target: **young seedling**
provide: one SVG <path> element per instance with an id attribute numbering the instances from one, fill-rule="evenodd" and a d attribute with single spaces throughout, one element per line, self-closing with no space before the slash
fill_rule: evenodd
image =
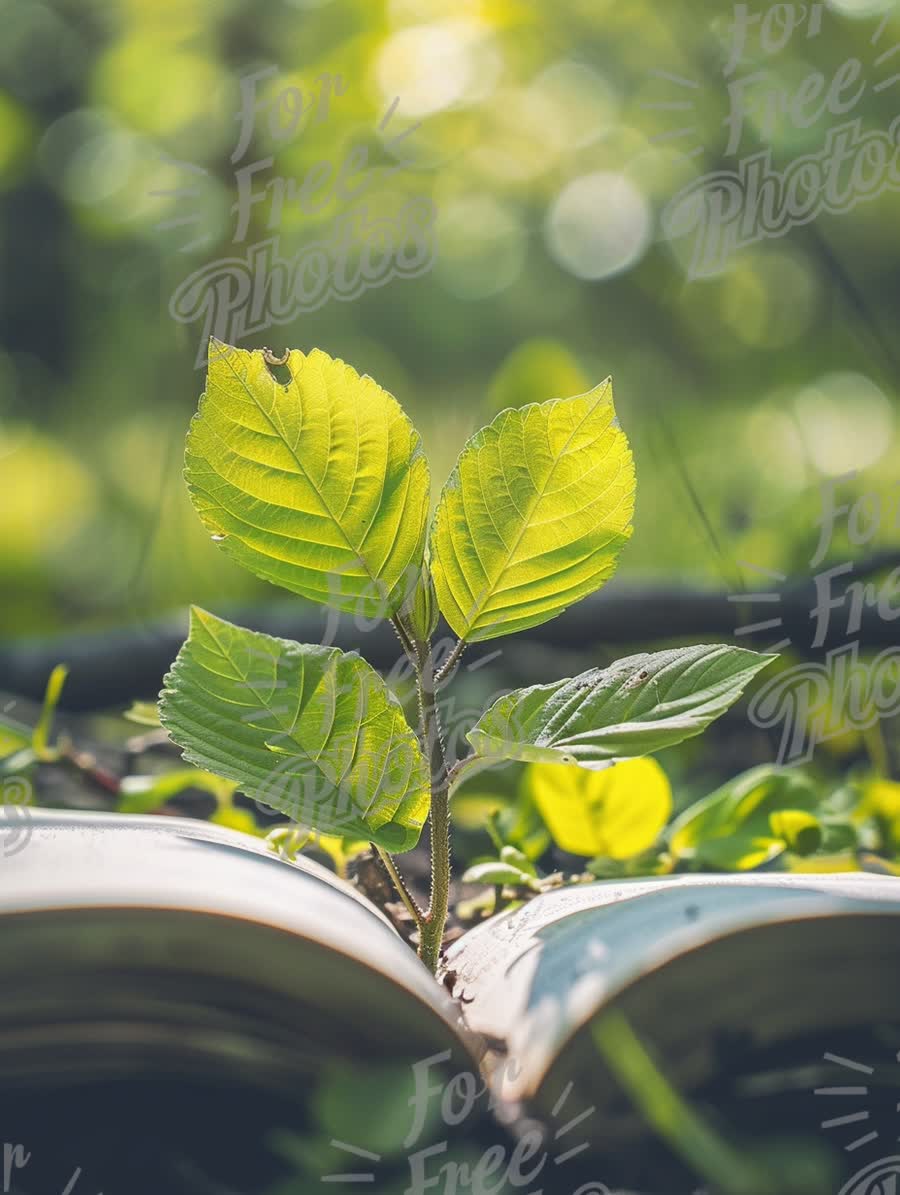
<path id="1" fill-rule="evenodd" d="M 160 719 L 189 762 L 238 784 L 243 792 L 313 831 L 374 843 L 418 928 L 421 960 L 436 971 L 447 917 L 450 880 L 450 804 L 453 790 L 476 769 L 512 760 L 599 767 L 661 749 L 698 733 L 736 701 L 747 683 L 771 658 L 731 646 L 700 646 L 636 655 L 577 677 L 507 693 L 490 707 L 466 736 L 472 752 L 460 760 L 447 758 L 441 727 L 440 687 L 450 676 L 465 646 L 543 624 L 606 583 L 632 530 L 635 478 L 628 441 L 617 423 L 609 380 L 585 394 L 504 411 L 467 441 L 430 517 L 430 478 L 419 436 L 395 399 L 370 378 L 320 351 L 290 351 L 276 362 L 266 351 L 245 351 L 212 341 L 206 388 L 187 438 L 186 475 L 191 498 L 214 543 L 252 573 L 313 601 L 368 620 L 390 619 L 414 674 L 420 723 L 414 731 L 384 680 L 356 653 L 273 638 L 241 628 L 194 608 L 190 633 L 164 683 Z M 415 846 L 427 817 L 430 821 L 432 871 L 430 907 L 418 908 L 392 857 Z M 438 668 L 433 638 L 441 613 L 458 641 Z"/>

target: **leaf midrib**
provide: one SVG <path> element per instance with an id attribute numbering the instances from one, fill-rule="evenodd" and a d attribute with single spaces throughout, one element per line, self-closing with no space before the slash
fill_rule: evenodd
<path id="1" fill-rule="evenodd" d="M 353 552 L 363 565 L 367 577 L 372 583 L 376 580 L 360 547 L 354 545 L 334 511 L 329 506 L 297 454 L 296 448 L 291 444 L 270 415 L 261 404 L 243 377 L 239 374 L 232 361 L 228 359 L 227 363 L 233 374 L 252 402 L 266 420 L 276 436 L 287 449 L 301 474 L 320 503 L 339 531 L 349 549 Z M 295 376 L 291 374 L 291 384 L 296 391 L 301 417 L 301 434 L 305 415 L 302 396 Z M 272 377 L 273 401 L 277 393 L 277 382 Z M 307 355 L 303 361 L 309 361 Z"/>
<path id="2" fill-rule="evenodd" d="M 602 400 L 608 393 L 608 385 L 589 408 L 579 422 L 571 431 L 544 480 L 540 489 L 529 504 L 528 515 L 522 522 L 514 543 L 507 551 L 506 557 L 499 569 L 494 571 L 490 590 L 476 605 L 476 612 L 468 618 L 470 630 L 475 629 L 479 620 L 492 596 L 499 579 L 509 566 L 510 561 L 520 545 L 521 541 L 531 524 L 530 521 L 535 509 L 544 499 L 548 485 L 561 461 L 565 456 L 573 439 L 594 412 Z M 498 430 L 498 456 L 500 433 Z M 573 400 L 557 400 L 563 402 Z"/>

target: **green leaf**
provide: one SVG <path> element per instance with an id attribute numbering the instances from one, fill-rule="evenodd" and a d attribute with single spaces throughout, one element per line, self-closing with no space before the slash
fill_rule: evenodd
<path id="1" fill-rule="evenodd" d="M 516 867 L 520 870 L 532 876 L 537 876 L 537 870 L 532 862 L 527 855 L 516 847 L 511 845 L 505 845 L 501 848 L 500 855 L 501 861 Z"/>
<path id="2" fill-rule="evenodd" d="M 900 783 L 878 777 L 864 780 L 860 786 L 861 790 L 855 814 L 856 819 L 861 822 L 873 819 L 886 850 L 900 850 Z"/>
<path id="3" fill-rule="evenodd" d="M 720 871 L 746 871 L 758 868 L 774 860 L 784 853 L 786 847 L 784 841 L 771 835 L 755 835 L 751 833 L 735 831 L 732 835 L 711 839 L 704 843 L 700 857 L 704 866 L 710 869 Z"/>
<path id="4" fill-rule="evenodd" d="M 145 813 L 150 812 L 190 789 L 204 790 L 221 801 L 224 792 L 233 790 L 233 784 L 210 772 L 192 768 L 175 770 L 157 775 L 134 775 L 123 778 L 119 790 L 118 811 L 124 813 Z"/>
<path id="5" fill-rule="evenodd" d="M 426 642 L 432 637 L 439 620 L 439 613 L 433 580 L 427 561 L 423 567 L 421 576 L 396 617 L 398 621 L 413 643 Z"/>
<path id="6" fill-rule="evenodd" d="M 145 726 L 156 727 L 160 726 L 157 705 L 153 702 L 141 701 L 133 701 L 132 706 L 122 715 L 129 721 Z"/>
<path id="7" fill-rule="evenodd" d="M 821 841 L 815 849 L 820 852 L 833 854 L 856 850 L 860 847 L 876 846 L 884 849 L 884 844 L 877 830 L 864 824 L 858 825 L 851 821 L 830 817 L 819 817 L 818 822 Z"/>
<path id="8" fill-rule="evenodd" d="M 535 883 L 535 877 L 515 865 L 497 860 L 493 860 L 472 866 L 462 875 L 463 882 L 475 884 L 504 885 L 519 887 L 532 887 Z"/>
<path id="9" fill-rule="evenodd" d="M 432 570 L 440 608 L 456 635 L 469 641 L 485 640 L 541 624 L 597 589 L 613 574 L 618 554 L 631 534 L 635 484 L 634 469 L 628 441 L 616 421 L 610 380 L 586 394 L 504 411 L 468 441 L 440 496 L 431 537 Z"/>
<path id="10" fill-rule="evenodd" d="M 312 839 L 312 831 L 307 828 L 299 827 L 293 824 L 288 824 L 275 827 L 265 835 L 265 840 L 279 856 L 293 861 Z"/>
<path id="11" fill-rule="evenodd" d="M 593 669 L 573 679 L 517 690 L 497 700 L 467 736 L 477 756 L 538 762 L 579 764 L 588 767 L 608 761 L 645 755 L 698 734 L 738 699 L 747 683 L 775 657 L 724 645 L 705 645 L 630 656 L 604 669 Z"/>
<path id="12" fill-rule="evenodd" d="M 394 852 L 410 849 L 418 839 L 429 808 L 429 780 L 427 766 L 401 708 L 380 677 L 357 655 L 326 647 L 302 645 L 242 629 L 194 607 L 189 636 L 167 677 L 160 702 L 161 721 L 188 761 L 238 783 L 245 794 L 318 831 L 363 838 Z"/>
<path id="13" fill-rule="evenodd" d="M 13 750 L 11 754 L 5 755 L 0 759 L 0 777 L 7 776 L 15 778 L 21 774 L 27 773 L 38 761 L 34 752 L 30 746 L 17 750 Z"/>
<path id="14" fill-rule="evenodd" d="M 672 808 L 672 794 L 667 775 L 654 759 L 632 759 L 600 772 L 557 764 L 531 764 L 527 770 L 527 780 L 539 809 L 557 844 L 564 850 L 578 855 L 625 860 L 648 850 L 656 841 L 668 821 Z"/>
<path id="15" fill-rule="evenodd" d="M 430 488 L 428 468 L 418 435 L 395 399 L 369 378 L 320 351 L 290 351 L 285 366 L 292 380 L 285 386 L 273 378 L 261 351 L 244 351 L 213 341 L 210 347 L 207 386 L 188 436 L 185 474 L 193 503 L 206 527 L 227 554 L 256 575 L 314 601 L 372 618 L 394 614 L 419 576 L 423 557 Z"/>
<path id="16" fill-rule="evenodd" d="M 822 803 L 818 790 L 805 774 L 792 769 L 763 765 L 742 774 L 691 806 L 672 823 L 669 835 L 670 851 L 677 859 L 695 860 L 704 866 L 729 870 L 747 870 L 775 858 L 787 849 L 797 850 L 796 834 L 801 831 L 800 844 L 806 848 L 812 846 L 808 824 L 804 835 L 797 815 L 813 815 Z M 818 827 L 818 819 L 813 816 L 811 821 Z"/>
<path id="17" fill-rule="evenodd" d="M 669 855 L 652 849 L 626 859 L 614 859 L 604 855 L 596 857 L 585 864 L 585 871 L 599 879 L 616 879 L 644 877 L 670 874 L 672 869 Z"/>

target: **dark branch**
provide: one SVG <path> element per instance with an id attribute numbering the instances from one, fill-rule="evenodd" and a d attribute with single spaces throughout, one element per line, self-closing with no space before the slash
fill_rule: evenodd
<path id="1" fill-rule="evenodd" d="M 725 639 L 761 649 L 788 637 L 795 651 L 815 657 L 821 653 L 810 648 L 815 626 L 812 614 L 817 598 L 811 581 L 785 585 L 779 603 L 735 603 L 726 592 L 663 582 L 642 586 L 615 584 L 571 608 L 562 617 L 517 636 L 470 647 L 472 663 L 501 646 L 512 660 L 533 645 L 582 654 L 585 668 L 603 659 L 603 648 L 650 644 L 686 638 L 702 641 Z M 62 705 L 69 709 L 98 709 L 156 697 L 163 677 L 187 633 L 187 616 L 177 615 L 145 626 L 0 643 L 0 689 L 38 701 L 54 664 L 69 663 L 71 670 Z M 325 611 L 293 602 L 222 611 L 228 617 L 253 629 L 306 642 L 321 642 L 327 618 Z M 878 650 L 896 644 L 897 623 L 885 620 L 871 605 L 864 608 L 859 633 L 847 634 L 848 603 L 832 612 L 824 651 L 855 639 L 865 649 Z M 374 666 L 386 671 L 398 662 L 398 642 L 388 622 L 362 632 L 351 618 L 342 618 L 334 641 L 338 647 L 359 649 Z M 900 565 L 900 554 L 882 553 L 857 563 L 849 580 L 867 578 Z M 781 618 L 779 627 L 735 637 L 738 626 Z"/>

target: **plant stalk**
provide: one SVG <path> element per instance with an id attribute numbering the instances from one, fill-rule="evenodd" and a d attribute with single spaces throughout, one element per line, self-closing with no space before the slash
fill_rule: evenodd
<path id="1" fill-rule="evenodd" d="M 395 621 L 395 627 L 403 645 L 414 665 L 420 714 L 419 736 L 429 767 L 431 794 L 430 822 L 431 848 L 431 888 L 429 908 L 425 913 L 417 905 L 389 853 L 377 847 L 378 852 L 404 904 L 417 925 L 419 936 L 419 956 L 433 974 L 437 972 L 449 906 L 451 866 L 450 815 L 450 781 L 442 737 L 436 693 L 439 681 L 435 675 L 432 645 L 428 642 L 411 643 L 402 628 Z M 456 659 L 463 645 L 457 644 Z"/>
<path id="2" fill-rule="evenodd" d="M 420 931 L 420 957 L 432 973 L 437 972 L 449 904 L 451 861 L 449 781 L 436 696 L 436 682 L 431 644 L 423 644 L 418 656 L 417 683 L 424 736 L 431 780 L 431 807 L 430 816 L 432 877 L 430 903 Z"/>

